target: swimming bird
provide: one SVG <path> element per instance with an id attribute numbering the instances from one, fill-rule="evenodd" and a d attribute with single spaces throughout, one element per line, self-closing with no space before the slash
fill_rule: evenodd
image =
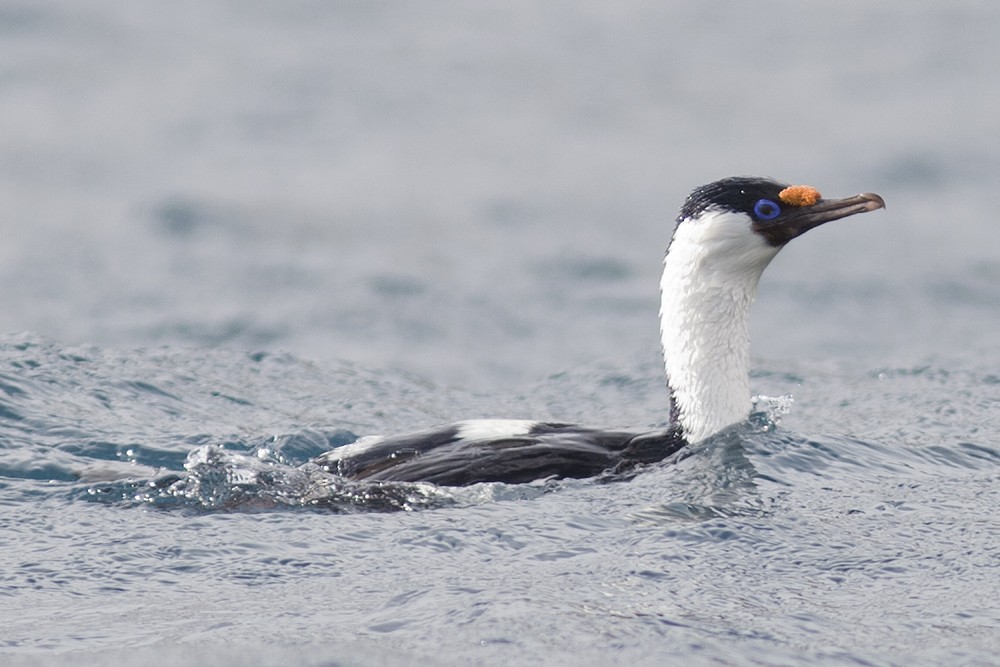
<path id="1" fill-rule="evenodd" d="M 660 330 L 669 397 L 669 427 L 643 433 L 587 428 L 570 424 L 524 420 L 468 420 L 400 435 L 365 437 L 321 455 L 312 461 L 329 471 L 352 479 L 378 481 L 427 481 L 441 485 L 458 486 L 481 482 L 521 483 L 544 478 L 583 478 L 657 461 L 747 418 L 752 405 L 749 384 L 750 312 L 762 272 L 781 249 L 793 239 L 824 223 L 886 207 L 878 194 L 866 193 L 841 199 L 825 199 L 811 186 L 792 186 L 761 177 L 730 177 L 696 188 L 681 206 L 665 256 L 661 283 Z"/>

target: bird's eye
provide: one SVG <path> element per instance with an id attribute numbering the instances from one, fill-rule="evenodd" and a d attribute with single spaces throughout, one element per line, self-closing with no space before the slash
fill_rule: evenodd
<path id="1" fill-rule="evenodd" d="M 781 212 L 780 206 L 774 201 L 767 199 L 759 199 L 754 206 L 754 213 L 760 220 L 770 220 L 779 216 Z"/>

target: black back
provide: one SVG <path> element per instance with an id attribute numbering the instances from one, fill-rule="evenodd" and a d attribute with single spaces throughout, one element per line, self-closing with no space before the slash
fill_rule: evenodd
<path id="1" fill-rule="evenodd" d="M 681 449 L 687 443 L 677 427 L 641 434 L 619 431 L 605 431 L 555 423 L 538 423 L 526 435 L 472 440 L 460 438 L 460 426 L 451 425 L 415 433 L 378 439 L 346 456 L 335 451 L 314 461 L 332 472 L 357 480 L 414 482 L 424 481 L 447 486 L 462 486 L 480 482 L 501 482 L 514 484 L 549 478 L 582 478 L 595 476 L 607 471 L 624 472 L 640 464 L 659 461 Z"/>

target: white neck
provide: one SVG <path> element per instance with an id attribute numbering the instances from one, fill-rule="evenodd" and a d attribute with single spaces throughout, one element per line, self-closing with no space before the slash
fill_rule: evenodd
<path id="1" fill-rule="evenodd" d="M 751 230 L 748 216 L 727 211 L 709 210 L 697 218 L 684 221 L 676 229 L 665 259 L 661 287 L 661 334 L 667 378 L 678 419 L 688 441 L 693 444 L 746 417 L 750 411 L 749 368 L 749 329 L 750 311 L 762 272 L 780 248 L 773 247 Z"/>

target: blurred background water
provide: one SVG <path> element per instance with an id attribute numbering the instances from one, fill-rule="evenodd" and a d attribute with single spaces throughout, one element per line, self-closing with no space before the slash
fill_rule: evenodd
<path id="1" fill-rule="evenodd" d="M 669 2 L 192 2 L 8 0 L 0 4 L 0 350 L 0 653 L 23 663 L 346 664 L 531 662 L 737 664 L 993 664 L 1000 647 L 998 481 L 1000 474 L 1000 225 L 999 6 L 971 0 L 940 4 Z M 735 173 L 815 185 L 828 197 L 878 191 L 888 210 L 820 228 L 793 243 L 765 273 L 754 317 L 754 391 L 795 399 L 775 430 L 776 408 L 681 460 L 620 484 L 581 482 L 452 490 L 415 486 L 363 489 L 300 467 L 309 457 L 358 434 L 399 431 L 470 417 L 557 418 L 601 426 L 650 427 L 665 420 L 656 318 L 659 263 L 679 204 L 694 186 Z"/>

